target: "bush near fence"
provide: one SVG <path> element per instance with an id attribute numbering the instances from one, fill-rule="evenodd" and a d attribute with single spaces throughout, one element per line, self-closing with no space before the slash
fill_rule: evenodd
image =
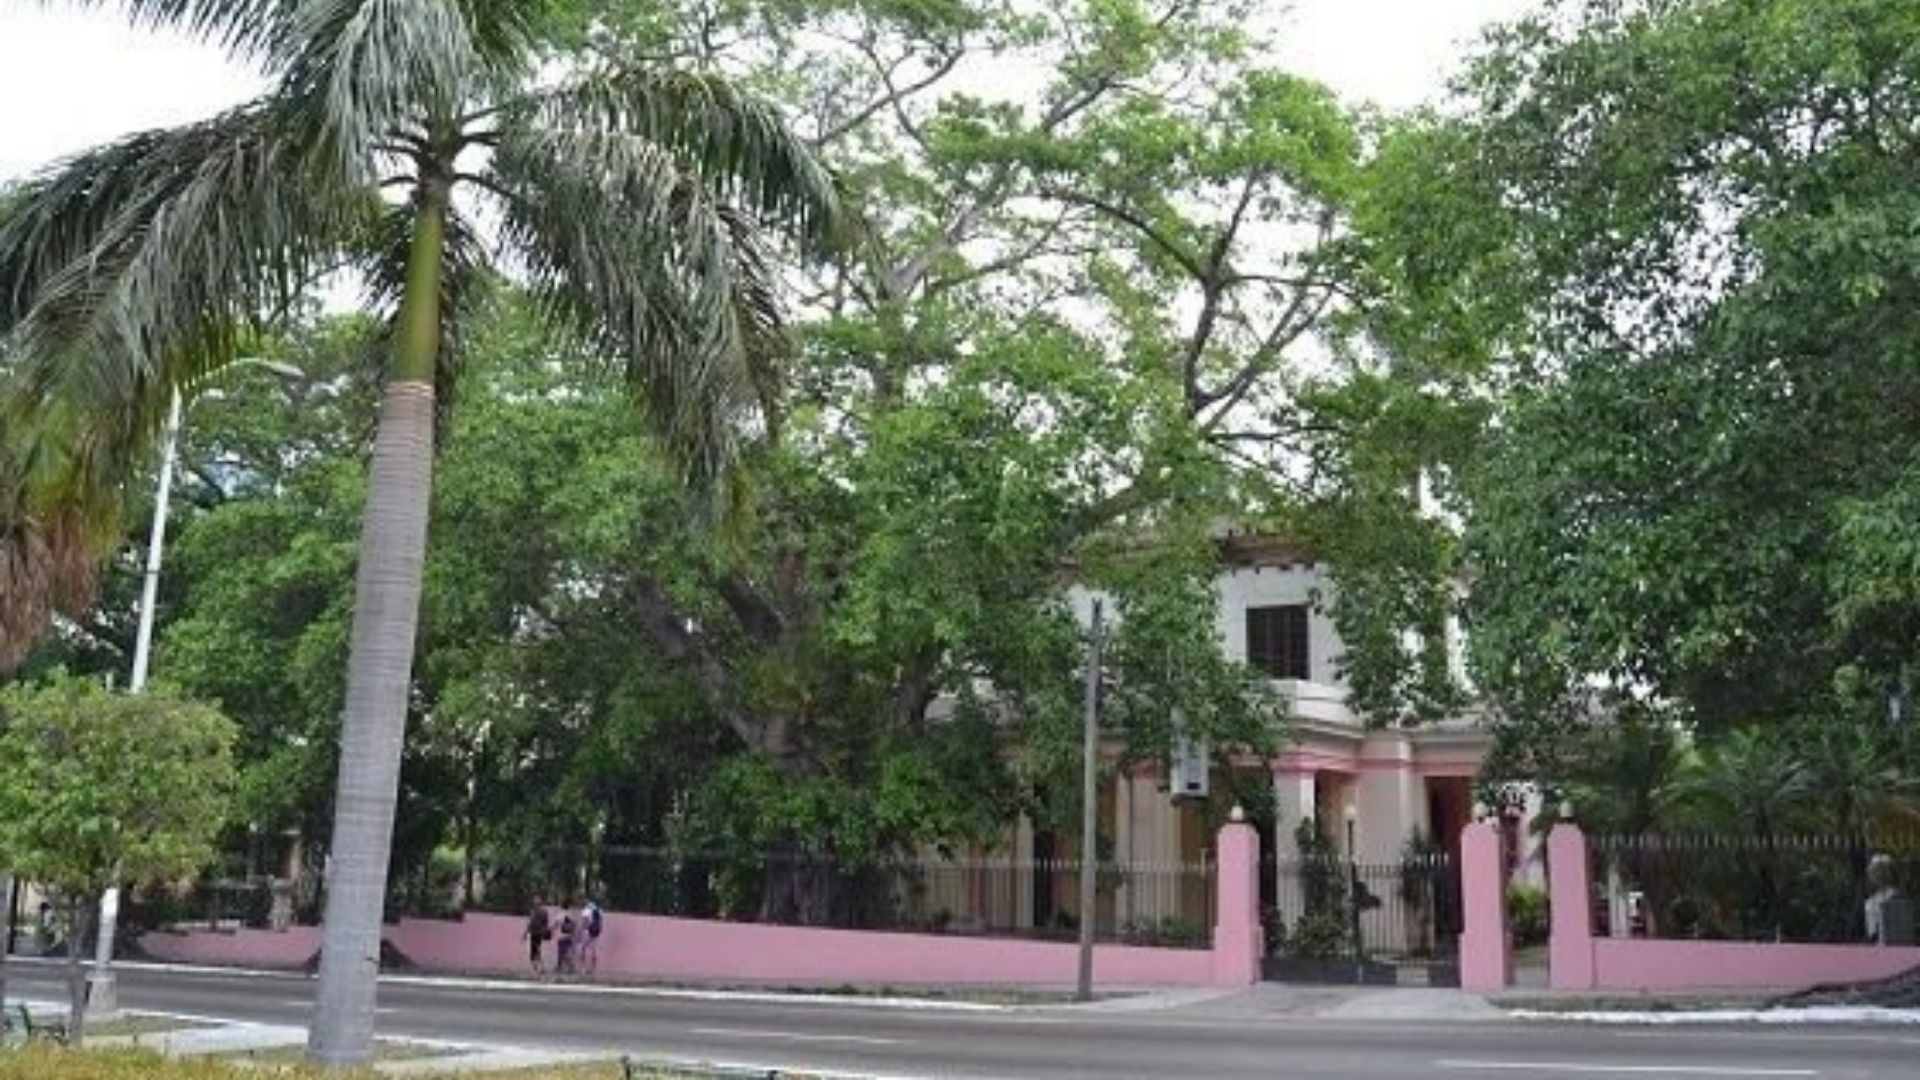
<path id="1" fill-rule="evenodd" d="M 1590 841 L 1592 883 L 1596 892 L 1597 932 L 1603 936 L 1613 933 L 1607 923 L 1615 911 L 1625 908 L 1632 923 L 1626 936 L 1680 939 L 1838 943 L 1865 941 L 1865 902 L 1873 890 L 1867 870 L 1874 856 L 1885 855 L 1894 886 L 1909 896 L 1920 895 L 1920 834 L 1886 834 L 1770 836 L 1699 834 L 1598 835 Z"/>

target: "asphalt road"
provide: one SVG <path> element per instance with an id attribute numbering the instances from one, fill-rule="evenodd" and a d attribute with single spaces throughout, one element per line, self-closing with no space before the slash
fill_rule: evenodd
<path id="1" fill-rule="evenodd" d="M 1920 1028 L 1603 1027 L 1495 1020 L 1435 1022 L 1339 1021 L 1249 1015 L 1228 1000 L 1149 1011 L 1046 1009 L 965 1012 L 523 987 L 497 990 L 388 981 L 379 997 L 381 1034 L 898 1077 L 1090 1078 L 1165 1077 L 1493 1080 L 1566 1077 L 1893 1078 L 1920 1078 Z M 122 1006 L 278 1024 L 304 1024 L 314 984 L 304 977 L 129 970 L 122 973 Z M 9 966 L 9 992 L 59 1000 L 58 974 L 48 968 L 18 963 Z"/>

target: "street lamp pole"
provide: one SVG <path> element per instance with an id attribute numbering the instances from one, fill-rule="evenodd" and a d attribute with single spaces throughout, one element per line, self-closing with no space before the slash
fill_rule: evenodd
<path id="1" fill-rule="evenodd" d="M 184 406 L 178 389 L 172 392 L 163 437 L 163 446 L 153 516 L 144 568 L 134 654 L 128 692 L 135 694 L 142 692 L 148 679 L 160 573 Z M 103 893 L 99 908 L 95 963 L 89 978 L 88 1011 L 97 1017 L 111 1016 L 118 1012 L 116 978 L 111 966 L 121 890 L 115 883 Z"/>
<path id="2" fill-rule="evenodd" d="M 128 687 L 131 694 L 142 693 L 148 680 L 157 608 L 158 589 L 184 410 L 183 398 L 177 387 L 171 391 L 163 441 L 152 522 L 144 567 L 134 654 Z M 89 977 L 88 1011 L 98 1016 L 110 1016 L 118 1011 L 116 979 L 111 966 L 121 891 L 115 882 L 103 893 L 100 904 L 94 968 Z M 263 369 L 284 379 L 297 380 L 303 376 L 299 369 L 275 361 L 253 358 L 238 358 L 228 368 L 250 367 Z"/>
<path id="3" fill-rule="evenodd" d="M 1349 869 L 1349 900 L 1353 959 L 1356 985 L 1364 983 L 1364 967 L 1361 940 L 1361 881 L 1357 863 L 1356 829 L 1357 809 L 1352 803 L 1348 803 L 1344 811 Z"/>
<path id="4" fill-rule="evenodd" d="M 163 449 L 152 524 L 145 564 L 138 625 L 129 692 L 137 694 L 143 690 L 148 678 L 159 581 L 182 418 L 183 405 L 179 391 L 172 393 L 163 441 Z"/>
<path id="5" fill-rule="evenodd" d="M 1095 925 L 1097 914 L 1097 838 L 1098 808 L 1097 775 L 1099 694 L 1103 644 L 1102 603 L 1096 597 L 1091 606 L 1090 628 L 1084 687 L 1082 806 L 1082 823 L 1080 847 L 1077 1001 L 1092 1000 Z"/>

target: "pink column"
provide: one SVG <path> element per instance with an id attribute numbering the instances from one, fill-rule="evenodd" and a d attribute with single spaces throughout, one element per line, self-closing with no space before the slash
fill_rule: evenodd
<path id="1" fill-rule="evenodd" d="M 1549 981 L 1552 988 L 1558 990 L 1587 990 L 1596 987 L 1591 905 L 1590 873 L 1586 838 L 1578 826 L 1564 821 L 1553 828 L 1548 839 L 1548 873 L 1550 888 L 1550 916 Z"/>
<path id="2" fill-rule="evenodd" d="M 1254 986 L 1259 980 L 1263 943 L 1259 915 L 1259 870 L 1260 854 L 1258 834 L 1236 807 L 1234 817 L 1218 834 L 1217 916 L 1213 932 L 1213 975 L 1216 986 Z"/>
<path id="3" fill-rule="evenodd" d="M 1480 993 L 1500 991 L 1510 985 L 1512 976 L 1512 954 L 1506 914 L 1506 877 L 1499 824 L 1490 820 L 1470 824 L 1462 830 L 1460 851 L 1463 928 L 1460 943 L 1460 972 L 1462 989 Z"/>

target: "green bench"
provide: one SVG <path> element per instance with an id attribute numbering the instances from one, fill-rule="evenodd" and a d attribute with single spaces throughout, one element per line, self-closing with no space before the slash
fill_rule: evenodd
<path id="1" fill-rule="evenodd" d="M 4 1032 L 5 1040 L 11 1042 L 17 1037 L 21 1041 L 40 1039 L 65 1044 L 68 1036 L 67 1025 L 63 1022 L 36 1021 L 26 1005 L 17 1004 L 7 1008 L 0 1016 L 0 1032 Z"/>

